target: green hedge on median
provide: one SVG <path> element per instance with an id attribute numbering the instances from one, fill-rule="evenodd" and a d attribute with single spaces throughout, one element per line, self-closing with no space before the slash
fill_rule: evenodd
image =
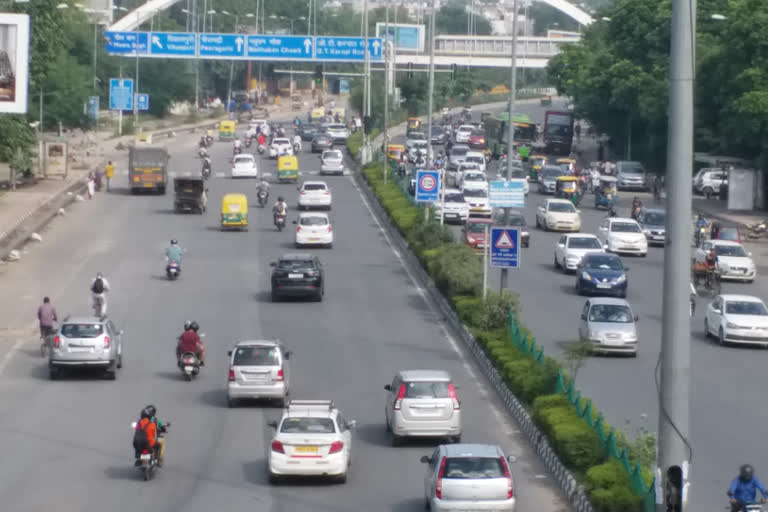
<path id="1" fill-rule="evenodd" d="M 509 312 L 520 318 L 519 296 L 509 291 L 502 293 L 489 291 L 487 298 L 482 300 L 482 261 L 470 248 L 455 241 L 450 228 L 425 219 L 424 209 L 413 204 L 394 180 L 383 183 L 381 162 L 374 162 L 363 167 L 361 172 L 381 204 L 442 293 L 449 299 L 462 322 L 467 325 L 512 392 L 529 408 L 536 423 L 566 466 L 583 482 L 596 512 L 640 512 L 643 498 L 634 494 L 626 472 L 617 461 L 610 459 L 603 449 L 597 432 L 585 422 L 565 395 L 557 392 L 558 375 L 561 371 L 558 362 L 537 350 L 530 331 L 522 327 L 529 350 L 523 350 L 511 341 Z"/>

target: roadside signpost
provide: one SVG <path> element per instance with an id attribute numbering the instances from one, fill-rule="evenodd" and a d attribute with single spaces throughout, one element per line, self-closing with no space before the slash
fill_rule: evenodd
<path id="1" fill-rule="evenodd" d="M 520 230 L 517 228 L 503 228 L 493 227 L 491 231 L 490 258 L 490 266 L 504 268 L 520 268 L 520 254 L 519 250 L 520 244 Z"/>
<path id="2" fill-rule="evenodd" d="M 196 54 L 196 34 L 192 33 L 160 32 L 152 32 L 150 35 L 149 55 L 157 57 L 177 58 L 194 57 Z"/>
<path id="3" fill-rule="evenodd" d="M 439 199 L 440 181 L 440 171 L 418 170 L 416 176 L 416 192 L 415 196 L 417 202 L 434 202 Z"/>
<path id="4" fill-rule="evenodd" d="M 133 79 L 111 78 L 109 84 L 109 109 L 112 110 L 129 111 L 133 110 L 134 83 Z"/>
<path id="5" fill-rule="evenodd" d="M 524 184 L 522 180 L 512 180 L 508 181 L 502 180 L 498 180 L 489 182 L 489 199 L 491 207 L 500 208 L 523 208 L 525 204 Z"/>
<path id="6" fill-rule="evenodd" d="M 137 93 L 136 98 L 137 110 L 141 111 L 145 111 L 149 110 L 149 94 L 143 93 Z"/>

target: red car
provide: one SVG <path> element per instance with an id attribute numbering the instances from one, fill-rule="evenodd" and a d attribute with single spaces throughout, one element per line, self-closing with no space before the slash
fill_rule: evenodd
<path id="1" fill-rule="evenodd" d="M 738 227 L 730 226 L 721 226 L 714 222 L 711 231 L 711 239 L 715 239 L 731 241 L 743 243 L 744 239 L 742 235 L 741 231 Z"/>
<path id="2" fill-rule="evenodd" d="M 462 233 L 466 244 L 473 249 L 479 252 L 483 252 L 486 248 L 485 239 L 485 229 L 488 228 L 489 232 L 492 225 L 491 219 L 473 218 L 466 222 L 462 229 Z"/>
<path id="3" fill-rule="evenodd" d="M 486 137 L 484 132 L 476 130 L 471 133 L 468 140 L 468 145 L 473 149 L 485 149 L 487 145 Z"/>

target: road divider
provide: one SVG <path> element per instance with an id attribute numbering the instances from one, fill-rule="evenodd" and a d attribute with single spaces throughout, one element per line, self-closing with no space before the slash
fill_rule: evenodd
<path id="1" fill-rule="evenodd" d="M 654 510 L 655 494 L 651 469 L 640 465 L 641 455 L 623 433 L 606 424 L 591 401 L 580 396 L 572 380 L 555 359 L 545 355 L 533 336 L 520 322 L 519 296 L 511 291 L 491 292 L 482 300 L 482 263 L 477 254 L 465 245 L 455 242 L 451 228 L 442 226 L 407 194 L 395 175 L 385 184 L 382 175 L 382 162 L 376 161 L 363 167 L 354 177 L 392 236 L 406 262 L 429 292 L 430 297 L 462 339 L 565 493 L 577 512 L 650 512 Z"/>

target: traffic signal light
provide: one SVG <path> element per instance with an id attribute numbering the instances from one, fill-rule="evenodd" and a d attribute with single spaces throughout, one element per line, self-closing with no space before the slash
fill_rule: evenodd
<path id="1" fill-rule="evenodd" d="M 409 79 L 413 78 L 413 63 L 411 62 L 409 62 L 407 66 L 408 69 L 407 74 L 407 78 Z"/>
<path id="2" fill-rule="evenodd" d="M 322 65 L 321 65 L 316 66 L 316 67 L 314 75 L 315 83 L 320 84 L 322 84 L 323 76 L 323 74 Z"/>
<path id="3" fill-rule="evenodd" d="M 683 474 L 680 466 L 672 466 L 667 470 L 665 486 L 665 501 L 664 501 L 667 512 L 681 512 L 683 504 Z"/>
<path id="4" fill-rule="evenodd" d="M 365 116 L 363 120 L 364 128 L 366 134 L 370 134 L 372 132 L 373 128 L 373 120 L 371 116 Z"/>
<path id="5" fill-rule="evenodd" d="M 455 80 L 457 77 L 457 64 L 453 63 L 455 64 L 452 64 L 452 77 L 451 75 L 452 80 Z"/>

